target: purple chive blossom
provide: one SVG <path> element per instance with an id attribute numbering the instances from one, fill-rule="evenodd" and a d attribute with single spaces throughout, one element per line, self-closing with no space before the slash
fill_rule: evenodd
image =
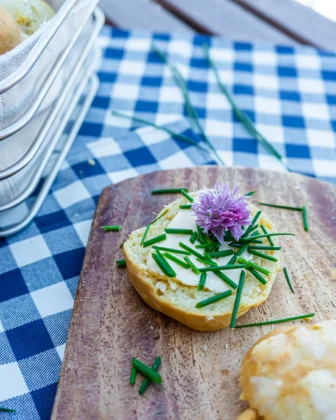
<path id="1" fill-rule="evenodd" d="M 250 210 L 246 207 L 248 206 L 247 197 L 243 196 L 238 196 L 238 187 L 230 191 L 229 187 L 224 185 L 221 189 L 217 180 L 214 190 L 205 189 L 201 191 L 195 200 L 192 205 L 192 209 L 196 218 L 196 223 L 203 228 L 206 235 L 210 232 L 215 236 L 220 243 L 224 243 L 224 236 L 227 230 L 230 231 L 235 240 L 239 240 L 243 233 L 241 226 L 250 224 Z"/>

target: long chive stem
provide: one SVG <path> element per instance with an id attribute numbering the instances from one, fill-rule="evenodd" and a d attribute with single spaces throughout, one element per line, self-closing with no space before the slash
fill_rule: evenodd
<path id="1" fill-rule="evenodd" d="M 189 266 L 185 261 L 181 260 L 173 255 L 168 253 L 164 253 L 163 255 L 164 257 L 169 259 L 182 267 L 186 269 L 189 269 Z"/>
<path id="2" fill-rule="evenodd" d="M 263 238 L 267 238 L 275 236 L 295 236 L 295 234 L 289 233 L 267 233 L 269 234 L 251 236 L 249 237 L 241 238 L 240 241 L 245 242 L 253 242 L 257 239 Z"/>
<path id="3" fill-rule="evenodd" d="M 235 301 L 230 324 L 230 328 L 234 328 L 236 324 L 237 315 L 238 315 L 239 306 L 243 289 L 246 275 L 245 271 L 242 270 L 240 276 L 240 278 L 238 288 L 236 295 Z"/>
<path id="4" fill-rule="evenodd" d="M 206 281 L 207 274 L 204 271 L 202 274 L 201 272 L 200 280 L 198 285 L 198 289 L 196 290 L 200 290 L 199 291 L 203 289 L 205 285 Z"/>
<path id="5" fill-rule="evenodd" d="M 166 275 L 173 278 L 176 277 L 176 273 L 164 258 L 161 254 L 158 254 L 152 253 L 152 257 L 163 272 Z M 161 251 L 157 250 L 155 251 L 159 252 Z"/>
<path id="6" fill-rule="evenodd" d="M 267 283 L 267 280 L 256 270 L 253 268 L 247 268 L 247 269 L 258 281 L 264 285 L 268 284 Z"/>
<path id="7" fill-rule="evenodd" d="M 303 206 L 302 208 L 303 222 L 304 230 L 307 232 L 309 229 L 307 213 L 306 206 Z"/>
<path id="8" fill-rule="evenodd" d="M 177 86 L 180 90 L 183 97 L 185 103 L 185 107 L 189 117 L 192 126 L 195 125 L 201 134 L 203 139 L 208 145 L 211 150 L 221 164 L 225 167 L 225 165 L 212 143 L 207 136 L 199 120 L 196 110 L 192 104 L 186 83 L 182 75 L 178 69 L 174 65 L 170 64 L 165 54 L 164 54 L 158 49 L 154 46 L 152 46 L 153 51 L 155 51 L 160 57 L 164 63 L 168 66 L 172 73 L 174 79 Z"/>
<path id="9" fill-rule="evenodd" d="M 238 257 L 240 257 L 248 248 L 248 244 L 242 246 L 233 256 L 228 263 L 228 265 L 236 264 L 235 263 Z"/>
<path id="10" fill-rule="evenodd" d="M 191 236 L 190 239 L 189 239 L 192 244 L 194 244 L 198 237 L 198 233 L 194 231 Z M 197 246 L 196 247 L 197 249 Z"/>
<path id="11" fill-rule="evenodd" d="M 188 192 L 189 191 L 185 188 L 168 188 L 166 189 L 158 189 L 152 190 L 151 194 L 153 195 L 170 194 L 180 193 L 182 189 Z"/>
<path id="12" fill-rule="evenodd" d="M 167 127 L 155 124 L 150 121 L 140 118 L 132 116 L 116 111 L 112 111 L 112 114 L 119 117 L 128 119 L 145 125 L 150 126 L 158 130 L 166 132 L 172 136 L 180 140 L 197 147 L 198 148 L 204 151 L 209 154 L 209 150 L 190 138 L 182 134 L 175 132 Z"/>
<path id="13" fill-rule="evenodd" d="M 256 223 L 259 218 L 261 214 L 261 213 L 260 209 L 255 215 L 252 220 L 250 225 L 249 225 L 247 229 L 240 239 L 241 239 L 248 236 L 255 228 Z"/>
<path id="14" fill-rule="evenodd" d="M 248 248 L 249 251 L 250 249 L 257 250 L 271 250 L 276 251 L 281 250 L 281 246 L 273 246 L 275 247 L 268 246 L 264 245 L 266 246 L 258 246 L 260 245 L 253 246 L 249 245 Z"/>
<path id="15" fill-rule="evenodd" d="M 245 268 L 247 267 L 247 264 L 234 264 L 234 265 L 216 266 L 206 267 L 198 269 L 202 272 L 216 271 L 229 270 Z"/>
<path id="16" fill-rule="evenodd" d="M 141 241 L 141 245 L 143 245 L 148 234 L 149 230 L 151 226 L 152 225 L 165 215 L 169 210 L 170 209 L 166 209 L 163 213 L 152 222 L 147 225 L 143 236 Z"/>
<path id="17" fill-rule="evenodd" d="M 117 260 L 116 263 L 119 268 L 123 268 L 126 267 L 126 260 L 124 259 L 119 259 L 121 260 Z"/>
<path id="18" fill-rule="evenodd" d="M 165 231 L 166 233 L 171 234 L 178 234 L 191 235 L 193 234 L 193 230 L 191 229 L 182 229 L 170 228 L 166 228 Z"/>
<path id="19" fill-rule="evenodd" d="M 278 260 L 278 259 L 274 257 L 267 254 L 262 253 L 252 249 L 248 248 L 248 253 L 255 255 L 259 257 L 270 261 L 277 262 Z"/>
<path id="20" fill-rule="evenodd" d="M 193 196 L 192 198 L 186 191 L 182 189 L 180 192 L 186 199 L 187 197 L 187 201 L 188 199 L 191 203 L 194 202 Z"/>
<path id="21" fill-rule="evenodd" d="M 286 267 L 284 267 L 284 272 L 286 280 L 290 289 L 292 293 L 295 293 L 295 291 L 291 283 L 290 277 L 289 275 Z"/>
<path id="22" fill-rule="evenodd" d="M 265 226 L 261 225 L 260 226 L 261 228 L 264 233 L 264 234 L 268 234 L 269 233 L 266 228 Z M 273 246 L 274 246 L 274 243 L 271 237 L 268 237 L 267 239 L 270 245 Z"/>
<path id="23" fill-rule="evenodd" d="M 152 381 L 158 384 L 161 384 L 162 382 L 161 376 L 153 369 L 135 358 L 132 358 L 132 366 L 136 368 L 137 371 L 141 372 L 141 373 Z"/>
<path id="24" fill-rule="evenodd" d="M 206 244 L 199 244 L 195 246 L 197 250 L 198 249 L 203 249 L 208 248 L 208 245 Z"/>
<path id="25" fill-rule="evenodd" d="M 297 320 L 303 319 L 310 318 L 315 316 L 315 313 L 308 313 L 310 314 L 306 314 L 292 317 L 275 320 L 267 321 L 256 323 L 247 324 L 243 325 L 236 326 L 235 328 L 242 328 L 258 326 L 268 325 L 280 323 L 284 323 Z"/>
<path id="26" fill-rule="evenodd" d="M 130 380 L 130 384 L 133 385 L 135 384 L 136 380 L 137 371 L 135 367 L 133 366 L 131 370 Z"/>
<path id="27" fill-rule="evenodd" d="M 191 253 L 190 252 L 177 249 L 167 247 L 155 246 L 154 244 L 153 248 L 162 251 L 166 251 L 171 253 L 175 253 L 183 255 L 191 255 Z"/>
<path id="28" fill-rule="evenodd" d="M 229 278 L 225 273 L 221 272 L 216 272 L 215 270 L 214 274 L 222 280 L 228 285 L 234 289 L 237 289 L 238 285 Z"/>
<path id="29" fill-rule="evenodd" d="M 152 225 L 155 223 L 165 215 L 169 210 L 170 209 L 166 209 L 164 212 L 153 221 L 149 224 Z"/>
<path id="30" fill-rule="evenodd" d="M 147 389 L 150 383 L 151 382 L 149 378 L 145 378 L 141 384 L 139 388 L 139 392 L 142 396 L 144 393 Z M 153 365 L 152 364 L 152 369 L 156 372 L 161 364 L 161 358 L 162 357 L 158 356 L 155 361 Z"/>
<path id="31" fill-rule="evenodd" d="M 200 226 L 198 225 L 197 224 L 198 240 L 201 244 L 205 243 L 204 234 Z"/>
<path id="32" fill-rule="evenodd" d="M 188 257 L 184 257 L 185 260 L 188 265 L 195 274 L 200 274 L 201 272 Z"/>
<path id="33" fill-rule="evenodd" d="M 166 234 L 161 234 L 161 235 L 154 237 L 144 242 L 143 245 L 144 248 L 154 244 L 165 240 L 166 238 Z"/>
<path id="34" fill-rule="evenodd" d="M 199 259 L 201 258 L 196 258 L 197 261 L 205 265 L 210 266 L 217 266 L 217 263 L 214 262 L 209 260 Z"/>
<path id="35" fill-rule="evenodd" d="M 182 204 L 178 207 L 181 209 L 186 209 L 184 210 L 188 209 L 191 209 L 192 207 L 192 205 L 190 204 Z"/>
<path id="36" fill-rule="evenodd" d="M 249 192 L 244 195 L 244 196 L 248 197 L 251 196 L 257 192 L 255 191 L 251 191 Z"/>
<path id="37" fill-rule="evenodd" d="M 190 247 L 181 242 L 179 242 L 179 246 L 190 253 L 191 254 L 192 254 L 197 257 L 201 259 L 204 259 L 204 256 Z"/>
<path id="38" fill-rule="evenodd" d="M 119 225 L 112 225 L 110 226 L 101 226 L 101 230 L 102 229 L 106 232 L 119 232 L 121 228 L 121 226 Z"/>
<path id="39" fill-rule="evenodd" d="M 271 203 L 259 202 L 260 205 L 264 205 L 265 206 L 277 208 L 290 210 L 297 211 L 302 211 L 302 207 L 296 207 L 284 205 L 272 204 Z"/>
<path id="40" fill-rule="evenodd" d="M 238 107 L 229 91 L 222 81 L 220 77 L 219 72 L 216 65 L 212 59 L 210 55 L 209 47 L 206 45 L 204 45 L 204 49 L 206 57 L 213 71 L 219 87 L 223 94 L 231 105 L 233 111 L 237 117 L 241 122 L 249 134 L 255 138 L 264 148 L 280 161 L 283 166 L 289 171 L 291 171 L 289 167 L 284 163 L 282 155 L 277 151 L 274 147 L 257 129 L 247 114 Z"/>
<path id="41" fill-rule="evenodd" d="M 209 254 L 211 258 L 217 258 L 229 256 L 234 254 L 233 250 L 228 249 L 230 250 L 225 250 L 214 252 L 210 252 Z"/>
<path id="42" fill-rule="evenodd" d="M 4 408 L 5 407 L 0 407 L 0 412 L 15 413 L 16 413 L 16 410 L 12 409 Z"/>
<path id="43" fill-rule="evenodd" d="M 248 267 L 248 268 L 252 268 L 268 276 L 269 274 L 270 276 L 270 271 L 254 263 L 243 258 L 239 257 L 238 260 L 238 262 Z"/>
<path id="44" fill-rule="evenodd" d="M 199 302 L 196 304 L 196 308 L 201 308 L 207 306 L 211 304 L 219 301 L 232 295 L 232 291 L 230 290 L 227 291 L 222 293 L 221 293 L 204 300 Z"/>

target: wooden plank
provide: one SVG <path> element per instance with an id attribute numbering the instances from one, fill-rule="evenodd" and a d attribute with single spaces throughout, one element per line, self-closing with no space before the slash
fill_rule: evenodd
<path id="1" fill-rule="evenodd" d="M 226 329 L 211 333 L 205 333 L 194 331 L 152 309 L 141 300 L 129 282 L 127 269 L 117 269 L 115 261 L 123 256 L 120 246 L 130 232 L 153 221 L 153 212 L 157 213 L 176 196 L 151 196 L 151 189 L 178 186 L 184 186 L 193 191 L 205 186 L 211 187 L 217 179 L 239 186 L 241 191 L 257 190 L 257 194 L 251 198 L 252 202 L 285 202 L 291 205 L 307 205 L 310 223 L 310 232 L 304 232 L 300 213 L 270 208 L 264 208 L 279 230 L 296 233 L 296 237 L 279 240 L 283 246 L 281 258 L 284 265 L 289 267 L 296 293 L 292 295 L 282 273 L 276 281 L 269 297 L 261 307 L 252 309 L 238 321 L 238 325 L 311 312 L 317 312 L 314 321 L 336 318 L 336 310 L 331 297 L 336 295 L 334 243 L 336 238 L 335 211 L 336 189 L 333 185 L 298 175 L 248 168 L 199 167 L 156 172 L 135 178 L 107 187 L 100 198 L 90 236 L 80 280 L 63 367 L 52 418 L 53 420 L 112 419 L 120 420 L 215 419 L 235 420 L 245 406 L 239 399 L 240 393 L 238 379 L 241 361 L 249 348 L 264 334 L 274 329 L 275 325 L 237 330 Z M 144 396 L 138 394 L 139 379 L 135 387 L 129 385 L 131 357 L 136 357 L 151 365 L 159 354 L 162 358 L 161 374 L 163 379 L 162 387 L 151 385 Z M 99 226 L 122 223 L 121 233 L 104 233 Z"/>
<path id="2" fill-rule="evenodd" d="M 158 5 L 147 0 L 100 0 L 100 6 L 104 11 L 109 22 L 118 27 L 126 29 L 145 29 L 162 32 L 167 31 L 189 32 L 193 30 L 188 26 L 171 14 Z"/>
<path id="3" fill-rule="evenodd" d="M 261 17 L 266 21 L 278 28 L 301 43 L 314 46 L 332 51 L 336 51 L 335 37 L 336 35 L 336 23 L 317 13 L 313 10 L 293 0 L 283 0 L 279 1 L 271 0 L 235 0 L 250 11 Z"/>
<path id="4" fill-rule="evenodd" d="M 269 41 L 279 43 L 291 44 L 295 43 L 292 39 L 234 3 L 227 0 L 157 0 L 161 5 L 185 21 L 199 32 L 210 34 L 214 34 L 221 35 L 245 41 Z"/>

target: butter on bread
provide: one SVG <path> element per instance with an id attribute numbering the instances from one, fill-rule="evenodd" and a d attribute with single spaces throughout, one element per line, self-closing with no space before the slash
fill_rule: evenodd
<path id="1" fill-rule="evenodd" d="M 311 325 L 302 325 L 274 330 L 260 339 L 247 353 L 242 363 L 240 374 L 240 384 L 242 391 L 242 399 L 247 400 L 251 408 L 255 409 L 264 420 L 331 420 L 336 418 L 336 319 Z"/>
<path id="2" fill-rule="evenodd" d="M 230 323 L 236 293 L 235 289 L 231 296 L 208 306 L 199 309 L 195 307 L 196 303 L 215 295 L 211 290 L 197 290 L 197 286 L 188 286 L 166 276 L 162 273 L 154 273 L 148 266 L 147 261 L 152 258 L 152 246 L 145 248 L 141 246 L 141 240 L 145 231 L 144 227 L 133 232 L 123 246 L 129 277 L 134 287 L 142 298 L 148 305 L 195 330 L 204 331 L 214 331 L 227 327 Z M 268 296 L 280 267 L 280 262 L 272 262 L 253 255 L 252 261 L 271 271 L 266 285 L 262 285 L 247 271 L 244 289 L 239 309 L 238 317 L 242 315 L 251 308 L 262 304 Z M 162 234 L 167 226 L 180 210 L 179 206 L 189 202 L 183 197 L 176 200 L 164 208 L 159 215 L 168 209 L 163 217 L 151 226 L 147 239 L 157 236 Z M 275 226 L 263 212 L 259 222 L 264 224 L 270 232 L 275 232 Z M 256 213 L 257 208 L 250 205 L 252 214 Z M 278 237 L 273 237 L 276 245 Z M 190 193 L 194 198 L 197 193 Z"/>

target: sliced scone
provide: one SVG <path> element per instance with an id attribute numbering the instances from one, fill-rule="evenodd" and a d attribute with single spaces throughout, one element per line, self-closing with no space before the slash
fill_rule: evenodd
<path id="1" fill-rule="evenodd" d="M 242 363 L 240 375 L 240 383 L 242 391 L 242 399 L 247 400 L 252 408 L 256 410 L 254 417 L 251 409 L 240 418 L 262 418 L 268 420 L 296 420 L 300 419 L 309 420 L 330 420 L 336 418 L 336 319 L 311 325 L 280 328 L 266 335 L 256 342 L 246 355 Z"/>
<path id="2" fill-rule="evenodd" d="M 264 233 L 277 233 L 274 226 L 264 212 L 259 214 L 256 207 L 249 204 L 250 220 L 256 219 L 254 225 L 248 225 L 244 227 L 245 236 L 236 241 L 226 231 L 225 240 L 219 243 L 215 236 L 210 233 L 206 234 L 196 223 L 196 217 L 187 198 L 181 197 L 164 208 L 160 213 L 156 221 L 148 227 L 144 227 L 133 232 L 125 243 L 123 248 L 131 282 L 144 301 L 153 308 L 196 330 L 203 331 L 212 331 L 227 327 L 230 323 L 241 272 L 245 270 L 246 276 L 238 312 L 239 317 L 250 309 L 263 303 L 269 294 L 280 266 L 277 235 L 272 238 L 273 249 Z M 211 304 L 198 304 L 214 296 L 223 298 Z M 197 199 L 199 192 L 190 193 L 189 199 Z M 215 265 L 226 268 L 216 271 L 211 271 Z M 162 258 L 168 266 L 162 267 Z M 265 236 L 261 238 L 252 239 L 252 236 Z"/>

